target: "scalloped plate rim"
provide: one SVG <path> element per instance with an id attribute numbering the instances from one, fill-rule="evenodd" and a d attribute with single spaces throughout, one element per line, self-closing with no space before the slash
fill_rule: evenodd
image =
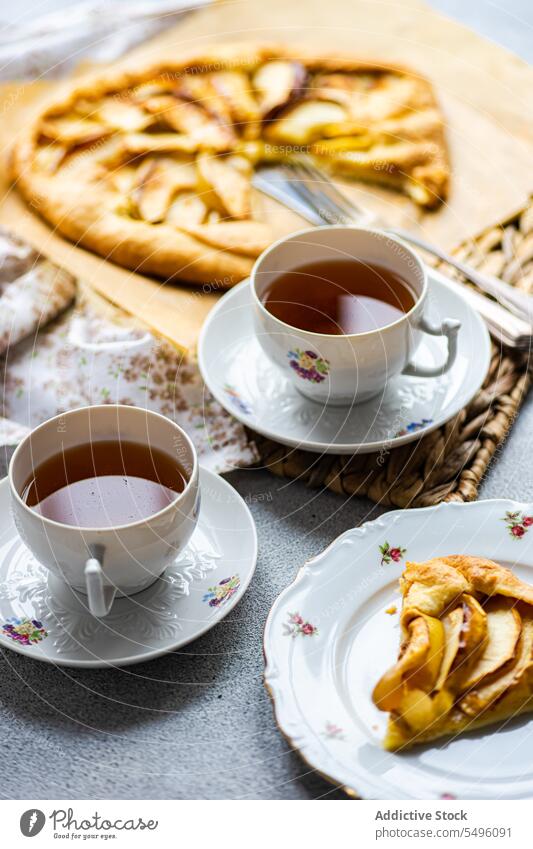
<path id="1" fill-rule="evenodd" d="M 277 597 L 271 607 L 265 623 L 263 635 L 263 653 L 265 665 L 263 676 L 264 687 L 271 700 L 275 723 L 287 742 L 303 761 L 326 780 L 341 789 L 350 797 L 365 799 L 365 792 L 370 799 L 401 799 L 412 800 L 426 798 L 399 792 L 396 796 L 384 796 L 379 782 L 373 782 L 365 776 L 345 775 L 345 768 L 318 739 L 311 728 L 300 724 L 302 731 L 298 737 L 289 729 L 295 720 L 290 718 L 291 704 L 281 680 L 282 674 L 278 662 L 271 633 L 279 610 L 294 590 L 307 579 L 311 582 L 317 574 L 316 570 L 345 539 L 364 536 L 370 532 L 395 526 L 403 518 L 424 514 L 434 514 L 446 511 L 483 510 L 486 505 L 501 505 L 502 517 L 508 509 L 522 512 L 533 511 L 533 502 L 521 502 L 511 499 L 494 498 L 470 502 L 442 502 L 436 505 L 408 510 L 400 509 L 387 512 L 376 518 L 343 532 L 324 549 L 298 568 L 293 579 Z M 368 789 L 377 795 L 368 796 Z M 431 747 L 430 743 L 423 748 Z"/>

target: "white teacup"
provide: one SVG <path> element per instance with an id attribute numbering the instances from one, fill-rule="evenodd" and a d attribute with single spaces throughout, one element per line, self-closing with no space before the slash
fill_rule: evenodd
<path id="1" fill-rule="evenodd" d="M 389 379 L 400 373 L 413 376 L 434 377 L 444 374 L 455 361 L 460 321 L 446 317 L 437 327 L 426 318 L 428 285 L 425 265 L 404 242 L 382 231 L 352 226 L 339 225 L 306 229 L 279 240 L 266 250 L 255 263 L 251 277 L 254 306 L 254 324 L 258 340 L 269 358 L 282 369 L 300 393 L 314 401 L 339 405 L 365 401 L 383 391 Z M 290 326 L 271 314 L 264 305 L 264 297 L 273 280 L 282 273 L 306 264 L 346 258 L 383 266 L 396 273 L 408 284 L 415 298 L 413 307 L 393 323 L 369 332 L 339 335 L 315 333 Z M 421 340 L 422 332 L 447 338 L 448 352 L 444 362 L 436 366 L 413 362 L 412 358 Z"/>
<path id="2" fill-rule="evenodd" d="M 89 609 L 94 616 L 103 617 L 110 611 L 115 595 L 131 595 L 145 589 L 160 575 L 187 543 L 196 526 L 199 510 L 199 475 L 196 451 L 190 439 L 182 429 L 164 416 L 144 409 L 121 405 L 102 405 L 77 409 L 55 417 L 34 429 L 17 447 L 10 462 L 9 477 L 13 517 L 22 540 L 41 564 L 77 591 L 87 594 Z M 55 454 L 81 444 L 114 439 L 154 446 L 178 460 L 187 477 L 186 487 L 165 508 L 152 515 L 129 524 L 100 528 L 79 527 L 58 522 L 41 515 L 23 500 L 22 493 L 35 468 Z"/>

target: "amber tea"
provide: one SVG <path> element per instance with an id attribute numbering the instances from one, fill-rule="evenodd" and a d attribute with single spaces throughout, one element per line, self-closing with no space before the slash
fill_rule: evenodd
<path id="1" fill-rule="evenodd" d="M 267 288 L 263 298 L 264 305 L 273 316 L 291 326 L 314 333 L 340 335 L 363 333 L 379 329 L 391 324 L 411 310 L 415 303 L 415 296 L 408 284 L 397 274 L 384 266 L 348 259 L 329 259 L 299 266 L 276 276 Z"/>
<path id="2" fill-rule="evenodd" d="M 52 456 L 36 467 L 31 477 L 24 486 L 22 497 L 26 504 L 45 517 L 61 523 L 81 527 L 108 527 L 132 523 L 147 518 L 167 506 L 186 488 L 187 477 L 179 463 L 166 453 L 154 447 L 133 442 L 114 440 L 101 440 L 68 448 Z"/>

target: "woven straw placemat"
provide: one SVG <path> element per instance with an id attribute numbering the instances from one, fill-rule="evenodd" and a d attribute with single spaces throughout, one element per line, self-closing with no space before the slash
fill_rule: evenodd
<path id="1" fill-rule="evenodd" d="M 528 368 L 530 356 L 493 343 L 490 368 L 484 384 L 469 405 L 443 426 L 415 442 L 391 450 L 388 454 L 379 453 L 352 456 L 321 455 L 285 447 L 250 431 L 264 466 L 278 476 L 300 479 L 312 487 L 325 487 L 346 495 L 363 495 L 378 503 L 400 507 L 423 507 L 446 501 L 470 501 L 476 498 L 480 482 L 495 451 L 504 440 L 529 389 L 531 378 Z M 476 267 L 495 275 L 528 292 L 533 292 L 533 202 L 516 215 L 482 233 L 478 238 L 460 246 L 454 253 Z M 439 269 L 457 279 L 462 278 L 448 266 L 440 264 Z"/>

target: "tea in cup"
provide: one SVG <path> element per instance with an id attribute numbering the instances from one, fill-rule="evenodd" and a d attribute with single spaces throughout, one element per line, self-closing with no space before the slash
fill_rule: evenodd
<path id="1" fill-rule="evenodd" d="M 103 617 L 109 612 L 116 595 L 131 595 L 144 589 L 157 579 L 187 543 L 196 526 L 199 509 L 199 476 L 196 452 L 190 439 L 180 427 L 162 415 L 144 409 L 121 405 L 102 405 L 77 409 L 54 417 L 36 428 L 19 444 L 12 457 L 9 470 L 9 482 L 14 520 L 22 540 L 41 564 L 74 589 L 87 595 L 89 609 L 94 616 Z"/>
<path id="2" fill-rule="evenodd" d="M 415 253 L 399 239 L 381 231 L 352 226 L 339 225 L 308 229 L 279 240 L 257 259 L 251 277 L 255 329 L 258 340 L 268 357 L 280 367 L 300 393 L 312 400 L 337 405 L 364 401 L 382 392 L 389 380 L 398 374 L 431 377 L 442 375 L 451 368 L 456 356 L 459 321 L 448 317 L 436 326 L 427 319 L 428 282 L 425 266 Z M 425 365 L 412 360 L 424 333 L 447 338 L 448 354 L 440 365 Z"/>

